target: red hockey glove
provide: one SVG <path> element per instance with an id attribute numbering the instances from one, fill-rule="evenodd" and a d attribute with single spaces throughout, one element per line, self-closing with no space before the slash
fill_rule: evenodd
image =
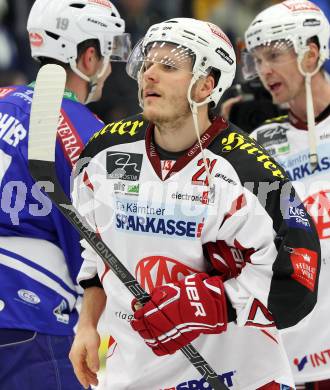
<path id="1" fill-rule="evenodd" d="M 134 312 L 134 319 L 131 323 L 132 328 L 139 333 L 146 343 L 153 351 L 158 356 L 172 354 L 198 337 L 201 333 L 206 334 L 208 333 L 213 334 L 220 333 L 226 330 L 227 326 L 227 312 L 226 301 L 223 284 L 219 276 L 211 277 L 204 273 L 188 275 L 182 280 L 176 283 L 172 283 L 156 287 L 151 293 L 151 300 Z M 135 298 L 132 303 L 133 311 L 137 302 Z"/>
<path id="2" fill-rule="evenodd" d="M 216 272 L 221 278 L 224 281 L 234 277 L 237 277 L 241 270 L 244 265 L 245 260 L 243 252 L 239 248 L 232 246 L 228 246 L 225 241 L 219 240 L 214 243 L 213 242 L 209 242 L 203 245 L 204 253 L 209 260 Z"/>

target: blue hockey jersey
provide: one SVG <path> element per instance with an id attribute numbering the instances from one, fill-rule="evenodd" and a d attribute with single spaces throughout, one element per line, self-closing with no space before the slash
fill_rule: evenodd
<path id="1" fill-rule="evenodd" d="M 14 328 L 33 330 L 48 334 L 71 335 L 78 316 L 76 306 L 79 295 L 76 283 L 76 278 L 82 262 L 78 233 L 74 229 L 65 219 L 47 197 L 39 190 L 28 169 L 28 139 L 29 119 L 33 93 L 33 86 L 14 86 L 0 89 L 0 286 L 0 328 Z M 94 132 L 102 128 L 102 123 L 83 104 L 79 103 L 72 93 L 66 91 L 62 105 L 57 136 L 56 155 L 56 163 L 57 175 L 66 194 L 70 197 L 70 180 L 72 169 L 86 143 Z"/>

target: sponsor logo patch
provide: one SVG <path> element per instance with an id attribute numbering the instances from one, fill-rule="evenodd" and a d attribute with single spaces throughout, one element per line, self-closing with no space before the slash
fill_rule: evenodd
<path id="1" fill-rule="evenodd" d="M 142 164 L 143 155 L 141 154 L 121 152 L 111 151 L 113 152 L 107 152 L 106 162 L 107 176 L 108 179 L 117 179 L 129 181 L 135 181 L 139 180 Z"/>
<path id="2" fill-rule="evenodd" d="M 285 6 L 291 11 L 293 12 L 304 11 L 320 11 L 319 7 L 309 1 L 303 0 L 298 1 L 296 0 L 288 0 L 281 3 Z"/>
<path id="3" fill-rule="evenodd" d="M 194 379 L 187 381 L 179 384 L 175 386 L 169 388 L 161 389 L 162 390 L 199 390 L 210 389 L 210 385 L 204 380 L 206 379 Z M 236 372 L 234 371 L 228 371 L 230 372 L 223 373 L 219 375 L 218 376 L 218 377 L 226 386 L 230 388 L 234 386 L 233 377 L 234 376 Z M 290 387 L 287 388 L 290 389 Z"/>
<path id="4" fill-rule="evenodd" d="M 305 248 L 290 248 L 290 257 L 293 268 L 293 273 L 291 277 L 309 289 L 314 292 L 317 273 L 317 261 L 318 257 L 316 252 L 309 250 Z"/>
<path id="5" fill-rule="evenodd" d="M 32 304 L 35 305 L 39 304 L 41 300 L 40 299 L 37 294 L 31 291 L 24 289 L 19 289 L 17 293 L 20 298 L 24 301 Z"/>
<path id="6" fill-rule="evenodd" d="M 220 179 L 228 183 L 233 185 L 237 185 L 237 182 L 225 175 L 221 173 L 217 173 L 213 176 Z"/>
<path id="7" fill-rule="evenodd" d="M 89 0 L 89 3 L 94 4 L 100 5 L 105 7 L 110 8 L 112 7 L 112 3 L 111 5 L 110 1 L 106 0 Z"/>
<path id="8" fill-rule="evenodd" d="M 141 121 L 138 120 L 134 121 L 126 121 L 112 122 L 107 125 L 102 129 L 93 135 L 89 142 L 107 133 L 113 134 L 117 134 L 121 136 L 128 134 L 132 137 L 136 135 L 139 131 L 139 129 L 143 126 L 144 122 L 145 121 Z"/>
<path id="9" fill-rule="evenodd" d="M 129 194 L 138 195 L 139 193 L 139 184 L 135 184 L 137 185 L 128 185 L 127 194 Z"/>
<path id="10" fill-rule="evenodd" d="M 286 212 L 285 218 L 287 222 L 290 227 L 298 228 L 302 228 L 307 230 L 311 230 L 311 227 L 305 211 L 302 205 L 298 205 L 300 206 L 289 206 Z"/>
<path id="11" fill-rule="evenodd" d="M 87 21 L 97 25 L 104 28 L 105 28 L 109 27 L 104 23 L 98 20 L 94 19 L 90 17 L 86 19 L 88 20 Z"/>
<path id="12" fill-rule="evenodd" d="M 320 139 L 323 140 L 330 138 L 330 131 L 328 134 L 327 132 L 325 133 L 320 135 Z"/>
<path id="13" fill-rule="evenodd" d="M 279 178 L 284 179 L 285 176 L 280 168 L 272 158 L 267 154 L 264 151 L 258 144 L 256 144 L 252 138 L 247 139 L 243 135 L 236 132 L 232 132 L 226 137 L 222 139 L 222 151 L 227 153 L 237 149 L 245 151 L 247 154 L 255 156 L 257 162 L 261 164 L 265 169 L 271 171 L 273 176 Z"/>
<path id="14" fill-rule="evenodd" d="M 194 203 L 194 202 L 202 204 L 213 204 L 215 200 L 215 195 L 214 193 L 210 194 L 213 196 L 209 196 L 209 191 L 203 191 L 202 194 L 191 194 L 178 192 L 174 193 L 171 194 L 171 198 L 177 200 L 182 201 L 186 201 Z"/>
<path id="15" fill-rule="evenodd" d="M 139 195 L 139 184 L 128 184 L 121 181 L 119 181 L 114 183 L 114 192 L 115 194 L 128 195 L 135 195 L 135 196 Z"/>
<path id="16" fill-rule="evenodd" d="M 118 319 L 126 321 L 130 323 L 134 318 L 133 314 L 131 314 L 119 311 L 117 311 L 116 310 L 115 315 Z"/>
<path id="17" fill-rule="evenodd" d="M 30 33 L 29 36 L 29 38 L 31 46 L 38 47 L 42 46 L 44 42 L 43 38 L 40 34 L 36 33 Z"/>
<path id="18" fill-rule="evenodd" d="M 138 263 L 136 269 L 136 278 L 140 283 L 143 288 L 149 291 L 153 289 L 157 286 L 172 282 L 177 282 L 183 278 L 187 276 L 195 273 L 199 271 L 190 267 L 183 263 L 171 258 L 164 256 L 151 256 L 141 259 Z"/>
<path id="19" fill-rule="evenodd" d="M 268 128 L 260 130 L 257 133 L 257 140 L 262 146 L 267 147 L 284 143 L 288 143 L 287 134 L 286 136 L 287 128 L 279 124 L 278 125 Z"/>
<path id="20" fill-rule="evenodd" d="M 330 168 L 330 157 L 326 156 L 319 159 L 318 163 L 314 169 L 311 168 L 309 161 L 309 155 L 305 154 L 295 158 L 291 159 L 287 161 L 281 161 L 282 166 L 285 168 L 288 176 L 291 181 L 301 180 L 309 176 L 314 175 L 322 174 Z"/>
<path id="21" fill-rule="evenodd" d="M 307 19 L 303 22 L 303 26 L 316 26 L 320 25 L 320 21 L 315 19 Z"/>
<path id="22" fill-rule="evenodd" d="M 69 322 L 69 315 L 68 313 L 64 313 L 64 311 L 67 311 L 68 307 L 68 306 L 65 300 L 63 299 L 59 305 L 53 310 L 53 314 L 54 314 L 58 322 L 65 323 L 63 324 L 68 324 Z"/>
<path id="23" fill-rule="evenodd" d="M 294 363 L 297 367 L 299 372 L 303 370 L 308 361 L 307 356 L 305 356 L 300 360 L 297 358 L 294 359 Z"/>
<path id="24" fill-rule="evenodd" d="M 299 372 L 303 371 L 306 367 L 312 370 L 314 369 L 318 369 L 318 367 L 322 367 L 327 366 L 330 364 L 330 348 L 324 350 L 306 355 L 302 357 L 297 357 L 293 359 L 293 363 L 296 367 L 298 371 Z"/>
<path id="25" fill-rule="evenodd" d="M 234 64 L 234 60 L 230 57 L 229 53 L 222 48 L 220 47 L 215 50 L 218 55 L 230 65 L 232 65 Z"/>
<path id="26" fill-rule="evenodd" d="M 321 191 L 308 197 L 304 202 L 306 209 L 311 216 L 314 220 L 317 229 L 318 235 L 320 239 L 330 239 L 330 190 L 324 190 L 326 191 Z"/>
<path id="27" fill-rule="evenodd" d="M 229 39 L 223 31 L 216 25 L 212 23 L 208 23 L 208 25 L 210 28 L 213 34 L 217 36 L 221 39 L 225 41 L 231 48 L 232 46 L 232 45 Z"/>
<path id="28" fill-rule="evenodd" d="M 84 147 L 83 143 L 77 130 L 72 123 L 65 111 L 61 110 L 57 132 L 59 142 L 63 151 L 64 156 L 68 161 L 72 167 L 75 165 Z"/>
<path id="29" fill-rule="evenodd" d="M 204 220 L 199 223 L 195 221 L 189 221 L 167 218 L 159 218 L 152 216 L 126 215 L 127 214 L 116 213 L 116 230 L 124 230 L 132 233 L 153 234 L 167 236 L 175 236 L 180 237 L 183 239 L 192 239 L 200 237 L 204 223 Z"/>

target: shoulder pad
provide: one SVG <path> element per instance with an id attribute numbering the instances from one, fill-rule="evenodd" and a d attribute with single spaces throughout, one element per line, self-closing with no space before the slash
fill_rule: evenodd
<path id="1" fill-rule="evenodd" d="M 103 150 L 114 145 L 135 142 L 144 139 L 146 130 L 149 124 L 149 123 L 140 113 L 139 115 L 132 116 L 119 121 L 109 123 L 91 137 L 81 155 L 81 158 L 86 157 L 92 157 L 94 156 Z"/>
<path id="2" fill-rule="evenodd" d="M 243 183 L 250 181 L 263 181 L 286 180 L 285 172 L 271 157 L 264 148 L 246 133 L 237 129 L 236 130 L 228 129 L 220 134 L 221 151 L 220 155 L 231 163 Z"/>
<path id="3" fill-rule="evenodd" d="M 264 121 L 264 124 L 275 123 L 273 122 L 279 123 L 288 122 L 288 115 L 286 115 L 288 114 L 284 115 L 268 119 Z"/>
<path id="4" fill-rule="evenodd" d="M 21 86 L 12 86 L 0 88 L 0 103 L 2 99 L 5 102 L 13 103 L 17 106 L 19 106 L 24 109 L 24 108 L 28 107 L 28 112 L 29 110 L 32 102 L 33 94 L 34 90 L 31 87 L 23 85 Z"/>
<path id="5" fill-rule="evenodd" d="M 11 86 L 9 87 L 1 87 L 0 90 L 0 99 L 2 99 L 9 95 L 13 92 L 17 90 L 17 87 Z"/>
<path id="6" fill-rule="evenodd" d="M 106 125 L 99 131 L 92 136 L 88 143 L 92 142 L 97 139 L 102 138 L 105 136 L 113 135 L 126 136 L 133 138 L 145 128 L 148 123 L 143 117 L 141 113 L 124 119 L 119 121 L 112 122 Z"/>

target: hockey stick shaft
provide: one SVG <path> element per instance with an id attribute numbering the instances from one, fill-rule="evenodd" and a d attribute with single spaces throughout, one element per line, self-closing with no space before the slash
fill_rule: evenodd
<path id="1" fill-rule="evenodd" d="M 32 142 L 29 141 L 29 167 L 31 174 L 37 182 L 51 182 L 54 186 L 53 191 L 47 191 L 47 195 L 58 208 L 64 216 L 73 226 L 110 268 L 113 273 L 119 278 L 137 300 L 142 304 L 146 303 L 150 299 L 150 295 L 145 291 L 134 277 L 126 268 L 108 247 L 90 227 L 86 221 L 74 207 L 64 192 L 56 174 L 55 162 L 55 156 L 50 158 L 49 155 L 50 150 L 45 152 L 46 147 L 55 149 L 55 145 L 50 145 L 50 141 L 55 143 L 54 132 L 56 135 L 57 123 L 54 127 L 55 108 L 58 119 L 60 108 L 60 104 L 56 103 L 48 109 L 43 108 L 43 114 L 49 111 L 51 115 L 44 115 L 44 119 L 49 117 L 53 120 L 50 126 L 47 122 L 47 120 L 37 119 L 40 110 L 38 106 L 38 101 L 44 102 L 42 100 L 45 87 L 45 81 L 48 75 L 46 70 L 40 69 L 44 71 L 37 78 L 33 100 L 30 123 L 30 135 Z M 228 390 L 217 374 L 193 346 L 189 344 L 181 349 L 181 350 L 187 358 L 214 390 Z M 51 97 L 56 102 L 56 93 L 60 103 L 62 99 L 59 92 L 61 88 L 53 88 L 53 93 Z M 42 133 L 45 138 L 45 148 L 43 148 L 38 139 L 38 132 Z M 53 65 L 48 77 L 56 76 L 58 72 Z M 47 89 L 47 98 L 50 93 Z M 46 138 L 49 132 L 49 139 Z M 39 187 L 43 188 L 42 183 Z"/>

